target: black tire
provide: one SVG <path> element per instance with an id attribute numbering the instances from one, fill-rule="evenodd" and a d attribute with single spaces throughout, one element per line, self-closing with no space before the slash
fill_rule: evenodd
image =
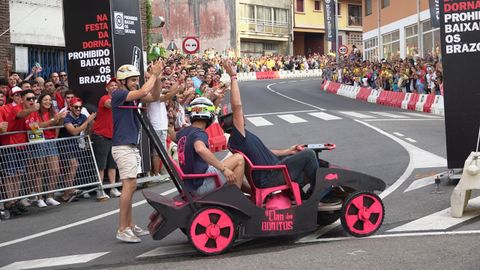
<path id="1" fill-rule="evenodd" d="M 325 226 L 329 225 L 333 223 L 339 219 L 341 215 L 341 211 L 330 211 L 328 212 L 324 211 L 320 211 L 318 212 L 317 213 L 317 224 L 320 226 Z"/>
<path id="2" fill-rule="evenodd" d="M 362 191 L 351 193 L 344 202 L 341 212 L 341 222 L 343 229 L 353 236 L 358 237 L 364 237 L 374 234 L 381 226 L 385 216 L 385 211 L 383 203 L 380 197 L 372 192 Z M 358 209 L 354 202 L 358 205 L 361 205 L 362 209 Z"/>
<path id="3" fill-rule="evenodd" d="M 5 209 L 6 210 L 0 210 L 0 219 L 5 220 L 7 220 L 11 218 L 11 216 L 10 211 Z"/>

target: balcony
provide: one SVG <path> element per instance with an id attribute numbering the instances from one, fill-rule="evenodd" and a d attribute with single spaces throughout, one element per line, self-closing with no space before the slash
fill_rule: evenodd
<path id="1" fill-rule="evenodd" d="M 362 17 L 360 16 L 351 16 L 351 14 L 348 18 L 348 26 L 357 27 L 361 27 L 362 25 Z"/>
<path id="2" fill-rule="evenodd" d="M 288 23 L 276 22 L 261 20 L 244 19 L 240 19 L 240 31 L 246 32 L 250 32 L 270 34 L 281 35 L 285 35 L 289 34 Z"/>

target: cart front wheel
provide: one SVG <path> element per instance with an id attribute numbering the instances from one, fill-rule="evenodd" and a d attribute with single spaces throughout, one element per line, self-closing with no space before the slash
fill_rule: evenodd
<path id="1" fill-rule="evenodd" d="M 188 236 L 193 246 L 200 252 L 207 255 L 216 255 L 225 252 L 233 243 L 235 239 L 235 224 L 230 214 L 224 208 L 208 207 L 199 210 L 192 218 L 188 232 Z"/>
<path id="2" fill-rule="evenodd" d="M 356 192 L 350 195 L 345 202 L 342 208 L 341 221 L 343 228 L 350 234 L 356 237 L 365 237 L 371 235 L 377 231 L 383 223 L 384 215 L 384 206 L 380 197 L 373 193 L 362 191 L 360 192 Z"/>

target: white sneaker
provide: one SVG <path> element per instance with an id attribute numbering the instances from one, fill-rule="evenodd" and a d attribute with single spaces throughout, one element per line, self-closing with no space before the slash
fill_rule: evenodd
<path id="1" fill-rule="evenodd" d="M 121 192 L 116 188 L 111 188 L 110 191 L 110 197 L 119 197 L 121 196 Z"/>
<path id="2" fill-rule="evenodd" d="M 141 242 L 141 239 L 136 236 L 132 231 L 130 228 L 128 228 L 122 231 L 117 231 L 116 238 L 117 239 L 124 242 L 133 243 L 137 243 Z"/>
<path id="3" fill-rule="evenodd" d="M 46 201 L 46 203 L 47 205 L 56 206 L 60 205 L 61 203 L 50 197 L 51 198 L 47 198 Z"/>
<path id="4" fill-rule="evenodd" d="M 136 225 L 134 225 L 133 228 L 131 228 L 135 235 L 138 236 L 145 236 L 150 234 L 148 230 L 145 230 L 140 227 Z"/>
<path id="5" fill-rule="evenodd" d="M 42 208 L 47 207 L 47 205 L 43 199 L 40 199 L 36 201 L 37 205 L 37 207 Z"/>
<path id="6" fill-rule="evenodd" d="M 103 190 L 102 188 L 102 190 L 98 189 L 96 192 L 96 200 L 101 202 L 106 201 L 111 197 L 107 195 Z"/>
<path id="7" fill-rule="evenodd" d="M 20 202 L 24 207 L 28 207 L 32 205 L 31 204 L 29 200 L 30 199 L 25 198 L 23 199 L 21 199 Z"/>

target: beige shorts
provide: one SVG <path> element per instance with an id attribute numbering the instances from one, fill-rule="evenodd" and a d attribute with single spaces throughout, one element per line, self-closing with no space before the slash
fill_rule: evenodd
<path id="1" fill-rule="evenodd" d="M 121 180 L 131 179 L 137 177 L 138 169 L 140 162 L 141 158 L 137 147 L 132 145 L 122 145 L 120 146 L 112 146 L 112 156 L 116 163 L 118 168 Z"/>

